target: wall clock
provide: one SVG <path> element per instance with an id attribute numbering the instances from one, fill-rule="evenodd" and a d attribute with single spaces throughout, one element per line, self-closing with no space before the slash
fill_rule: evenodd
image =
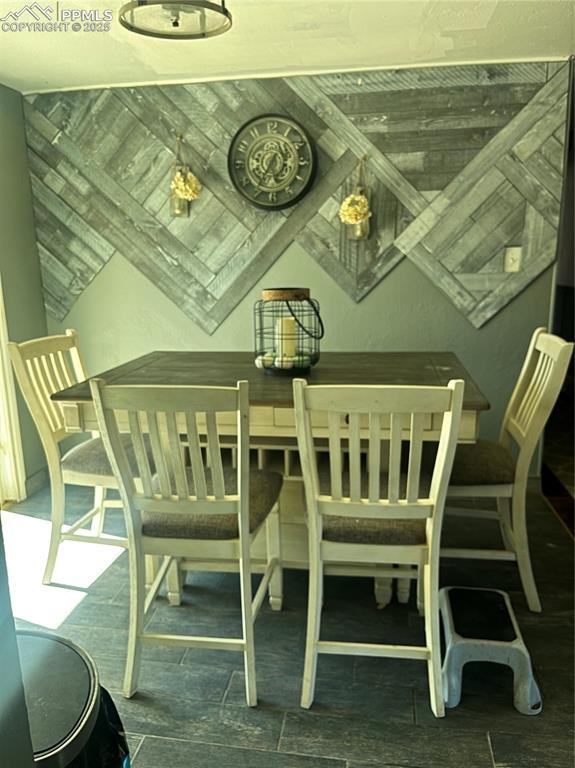
<path id="1" fill-rule="evenodd" d="M 241 127 L 232 140 L 228 156 L 228 166 L 230 177 L 235 187 L 252 205 L 269 210 L 279 210 L 293 205 L 303 197 L 312 184 L 317 164 L 314 146 L 306 132 L 296 121 L 283 116 L 271 114 L 256 117 Z"/>

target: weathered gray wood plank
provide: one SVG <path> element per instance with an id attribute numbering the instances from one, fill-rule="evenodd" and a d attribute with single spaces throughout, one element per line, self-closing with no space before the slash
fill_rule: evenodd
<path id="1" fill-rule="evenodd" d="M 513 145 L 513 154 L 521 161 L 527 161 L 556 130 L 565 123 L 565 115 L 567 103 L 567 94 L 557 101 L 555 105 L 528 131 Z"/>
<path id="2" fill-rule="evenodd" d="M 563 178 L 544 157 L 541 152 L 536 152 L 529 157 L 525 162 L 525 166 L 542 185 L 559 201 L 561 200 L 561 195 L 563 183 Z"/>
<path id="3" fill-rule="evenodd" d="M 458 273 L 458 279 L 467 290 L 473 292 L 491 292 L 500 288 L 506 281 L 510 277 L 510 273 Z"/>
<path id="4" fill-rule="evenodd" d="M 255 275 L 263 274 L 302 230 L 326 199 L 330 197 L 334 189 L 340 186 L 353 170 L 357 161 L 352 152 L 348 151 L 345 155 L 335 162 L 330 170 L 323 178 L 319 179 L 306 198 L 306 205 L 301 205 L 294 209 L 290 216 L 268 239 L 242 274 L 242 281 L 228 288 L 226 292 L 219 297 L 220 301 L 210 313 L 212 318 L 217 319 L 227 316 L 233 307 L 238 303 L 253 284 Z M 244 284 L 243 280 L 247 273 L 248 277 Z"/>
<path id="5" fill-rule="evenodd" d="M 88 245 L 86 237 L 77 236 L 40 202 L 43 195 L 42 185 L 33 177 L 35 199 L 34 212 L 38 242 L 42 243 L 47 249 L 57 254 L 61 262 L 77 273 L 90 279 L 97 274 L 108 261 L 114 251 L 104 257 L 100 256 Z"/>
<path id="6" fill-rule="evenodd" d="M 551 79 L 556 73 L 564 67 L 569 67 L 568 59 L 563 61 L 558 61 L 548 62 L 546 66 L 547 68 L 547 80 Z"/>
<path id="7" fill-rule="evenodd" d="M 347 115 L 350 122 L 363 133 L 370 134 L 374 133 L 378 134 L 464 130 L 468 131 L 477 129 L 492 128 L 498 128 L 507 124 L 522 108 L 521 104 L 508 106 L 474 107 L 466 109 L 443 111 L 435 109 L 400 112 L 392 112 L 388 111 Z"/>
<path id="8" fill-rule="evenodd" d="M 385 134 L 381 133 L 373 133 L 369 135 L 369 139 L 376 148 L 388 156 L 393 153 L 422 151 L 426 152 L 460 150 L 474 150 L 475 154 L 486 146 L 491 139 L 498 134 L 498 128 L 483 128 L 485 129 L 420 132 L 392 133 Z"/>
<path id="9" fill-rule="evenodd" d="M 412 187 L 389 161 L 381 153 L 374 151 L 373 145 L 363 135 L 346 117 L 337 112 L 334 106 L 327 97 L 323 95 L 319 89 L 310 78 L 294 78 L 288 82 L 291 88 L 315 110 L 337 136 L 343 141 L 360 157 L 368 156 L 370 170 L 385 184 L 408 209 L 414 213 L 421 213 L 426 206 L 424 198 Z"/>
<path id="10" fill-rule="evenodd" d="M 450 149 L 448 150 L 403 152 L 399 153 L 388 153 L 387 157 L 401 173 L 417 173 L 460 172 L 478 153 L 474 150 L 462 150 Z"/>
<path id="11" fill-rule="evenodd" d="M 539 252 L 547 242 L 552 240 L 554 236 L 554 231 L 544 217 L 535 207 L 528 204 L 526 207 L 525 218 L 525 224 L 523 236 L 523 263 L 528 264 L 539 261 Z"/>
<path id="12" fill-rule="evenodd" d="M 505 181 L 503 174 L 496 169 L 490 169 L 469 192 L 452 205 L 448 215 L 442 217 L 437 223 L 422 239 L 426 247 L 432 251 L 447 248 L 460 233 L 462 227 L 470 224 L 469 219 L 481 204 L 485 202 Z"/>
<path id="13" fill-rule="evenodd" d="M 532 99 L 526 107 L 491 140 L 483 150 L 479 153 L 444 191 L 444 195 L 449 199 L 454 201 L 465 194 L 483 175 L 487 168 L 491 167 L 500 157 L 509 151 L 522 136 L 564 96 L 567 86 L 567 78 L 564 70 L 560 70 Z"/>
<path id="14" fill-rule="evenodd" d="M 525 165 L 514 159 L 512 155 L 508 154 L 499 159 L 497 166 L 500 170 L 531 205 L 532 205 L 556 228 L 558 228 L 560 208 L 558 200 L 545 189 L 534 175 L 529 171 Z"/>
<path id="15" fill-rule="evenodd" d="M 139 119 L 149 123 L 151 131 L 167 147 L 175 151 L 175 141 L 178 124 L 182 130 L 182 135 L 186 138 L 184 150 L 186 159 L 198 177 L 220 201 L 250 228 L 255 228 L 259 221 L 254 209 L 242 198 L 234 190 L 227 173 L 227 161 L 223 153 L 205 139 L 200 146 L 205 153 L 201 155 L 192 140 L 192 134 L 189 121 L 183 115 L 177 124 L 170 122 L 171 108 L 169 99 L 164 99 L 162 112 L 149 111 L 156 106 L 149 103 L 149 96 L 135 93 L 139 89 L 118 89 L 118 96 Z M 194 141 L 199 132 L 194 131 Z"/>
<path id="16" fill-rule="evenodd" d="M 333 103 L 346 115 L 356 115 L 366 113 L 419 111 L 424 110 L 445 111 L 455 109 L 459 110 L 477 107 L 495 107 L 526 104 L 542 85 L 542 81 L 537 83 L 504 84 L 498 83 L 470 86 L 453 86 L 422 88 L 415 90 L 410 88 L 403 91 L 386 91 L 378 92 L 335 94 L 331 96 Z"/>
<path id="17" fill-rule="evenodd" d="M 380 280 L 393 270 L 406 256 L 395 246 L 391 245 L 386 249 L 381 251 L 371 264 L 365 270 L 361 272 L 358 278 L 355 300 L 360 301 L 373 290 Z"/>
<path id="18" fill-rule="evenodd" d="M 31 180 L 34 196 L 34 203 L 39 205 L 44 212 L 52 214 L 52 219 L 49 226 L 55 228 L 59 227 L 66 230 L 70 237 L 76 238 L 83 243 L 86 252 L 85 257 L 89 263 L 93 259 L 94 268 L 99 268 L 109 260 L 115 249 L 97 230 L 89 226 L 85 219 L 69 206 L 60 194 L 63 186 L 61 178 L 54 186 L 52 180 L 57 174 L 44 175 L 36 171 L 33 166 Z M 35 166 L 34 157 L 31 153 L 31 165 Z M 71 198 L 75 198 L 72 193 Z"/>
<path id="19" fill-rule="evenodd" d="M 90 178 L 94 186 L 101 190 L 102 194 L 110 200 L 134 221 L 138 221 L 142 227 L 140 239 L 147 227 L 154 230 L 156 239 L 154 246 L 158 252 L 165 254 L 167 260 L 172 262 L 180 257 L 187 259 L 190 271 L 190 276 L 198 280 L 204 285 L 213 278 L 213 274 L 197 259 L 189 258 L 189 254 L 182 246 L 179 241 L 166 230 L 159 227 L 156 221 L 118 184 L 107 174 L 93 165 L 80 149 L 75 146 L 64 134 L 60 134 L 58 141 L 59 149 L 66 158 L 77 167 L 84 170 L 90 174 Z M 33 126 L 46 138 L 50 133 L 50 128 L 47 120 L 37 112 L 29 113 L 29 119 Z"/>
<path id="20" fill-rule="evenodd" d="M 209 268 L 215 273 L 219 273 L 225 266 L 231 258 L 230 254 L 235 254 L 250 235 L 250 230 L 245 227 L 241 222 L 236 222 L 234 227 L 229 232 L 220 242 L 220 246 L 212 251 L 206 262 Z"/>
<path id="21" fill-rule="evenodd" d="M 356 276 L 347 270 L 340 260 L 334 257 L 330 249 L 324 247 L 321 239 L 310 229 L 306 227 L 297 235 L 297 242 L 309 253 L 314 253 L 314 260 L 328 273 L 345 293 L 352 297 L 356 294 Z"/>
<path id="22" fill-rule="evenodd" d="M 543 156 L 547 161 L 559 174 L 563 174 L 564 166 L 564 149 L 560 142 L 554 136 L 550 136 L 546 142 L 541 146 L 540 151 Z"/>
<path id="23" fill-rule="evenodd" d="M 258 254 L 274 237 L 283 226 L 285 221 L 280 215 L 266 217 L 254 231 L 250 231 L 248 235 L 242 242 L 240 246 L 229 258 L 208 287 L 213 296 L 218 300 L 214 311 L 221 313 L 222 319 L 231 310 L 227 302 L 228 296 L 230 301 L 234 300 L 234 290 L 240 282 L 238 275 L 244 275 Z M 282 250 L 277 251 L 276 258 L 281 254 Z"/>
<path id="24" fill-rule="evenodd" d="M 509 278 L 480 302 L 476 306 L 467 316 L 469 320 L 476 328 L 480 328 L 501 309 L 505 306 L 520 292 L 552 264 L 556 256 L 556 241 L 553 237 L 540 249 L 537 262 L 533 262 L 519 273 L 510 274 Z"/>
<path id="25" fill-rule="evenodd" d="M 502 247 L 513 244 L 513 240 L 521 231 L 523 225 L 525 205 L 520 195 L 516 192 L 515 205 L 509 204 L 494 207 L 489 215 L 478 221 L 464 234 L 459 242 L 454 243 L 441 260 L 443 265 L 455 274 L 458 280 L 459 273 L 479 272 Z"/>
<path id="26" fill-rule="evenodd" d="M 473 297 L 449 271 L 445 269 L 435 256 L 420 243 L 410 249 L 409 256 L 410 260 L 425 274 L 429 276 L 437 287 L 446 293 L 456 306 L 465 313 L 471 312 L 475 305 L 475 301 Z"/>
<path id="27" fill-rule="evenodd" d="M 458 66 L 448 67 L 405 69 L 393 69 L 378 71 L 343 73 L 316 76 L 315 79 L 319 87 L 327 94 L 366 93 L 381 91 L 401 91 L 440 87 L 506 84 L 544 83 L 547 76 L 547 69 L 545 61 L 519 64 Z"/>

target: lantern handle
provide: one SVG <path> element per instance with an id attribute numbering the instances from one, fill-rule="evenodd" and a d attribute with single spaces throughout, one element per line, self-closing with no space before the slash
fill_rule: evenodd
<path id="1" fill-rule="evenodd" d="M 288 300 L 285 302 L 289 312 L 294 319 L 296 323 L 304 333 L 314 340 L 319 340 L 323 338 L 325 330 L 321 317 L 317 308 L 308 297 L 304 300 L 309 304 L 319 323 L 319 333 L 317 334 L 311 333 L 300 321 L 292 309 Z"/>

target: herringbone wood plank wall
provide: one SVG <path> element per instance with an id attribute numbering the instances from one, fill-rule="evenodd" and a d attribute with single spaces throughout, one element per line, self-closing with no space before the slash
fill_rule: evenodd
<path id="1" fill-rule="evenodd" d="M 205 331 L 211 334 L 292 241 L 297 241 L 355 301 L 360 301 L 404 258 L 410 258 L 477 328 L 483 325 L 554 261 L 563 181 L 568 64 L 531 63 L 389 71 L 46 94 L 26 98 L 26 121 L 38 242 L 47 310 L 60 320 L 115 252 L 122 254 Z M 264 212 L 249 206 L 233 188 L 227 174 L 227 152 L 232 136 L 245 121 L 264 113 L 288 114 L 306 126 L 318 149 L 320 171 L 312 189 L 298 205 L 281 212 Z M 351 188 L 360 157 L 367 157 L 373 214 L 370 240 L 356 243 L 347 240 L 336 213 L 342 198 Z M 186 219 L 170 217 L 169 188 L 177 132 L 185 138 L 185 158 L 206 188 Z M 505 271 L 505 248 L 521 247 L 519 271 Z"/>

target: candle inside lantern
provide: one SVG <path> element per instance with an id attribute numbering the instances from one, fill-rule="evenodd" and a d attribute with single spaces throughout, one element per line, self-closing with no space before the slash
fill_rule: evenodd
<path id="1" fill-rule="evenodd" d="M 296 330 L 295 319 L 292 317 L 282 317 L 277 319 L 276 330 L 276 354 L 280 357 L 294 357 L 296 350 Z"/>

